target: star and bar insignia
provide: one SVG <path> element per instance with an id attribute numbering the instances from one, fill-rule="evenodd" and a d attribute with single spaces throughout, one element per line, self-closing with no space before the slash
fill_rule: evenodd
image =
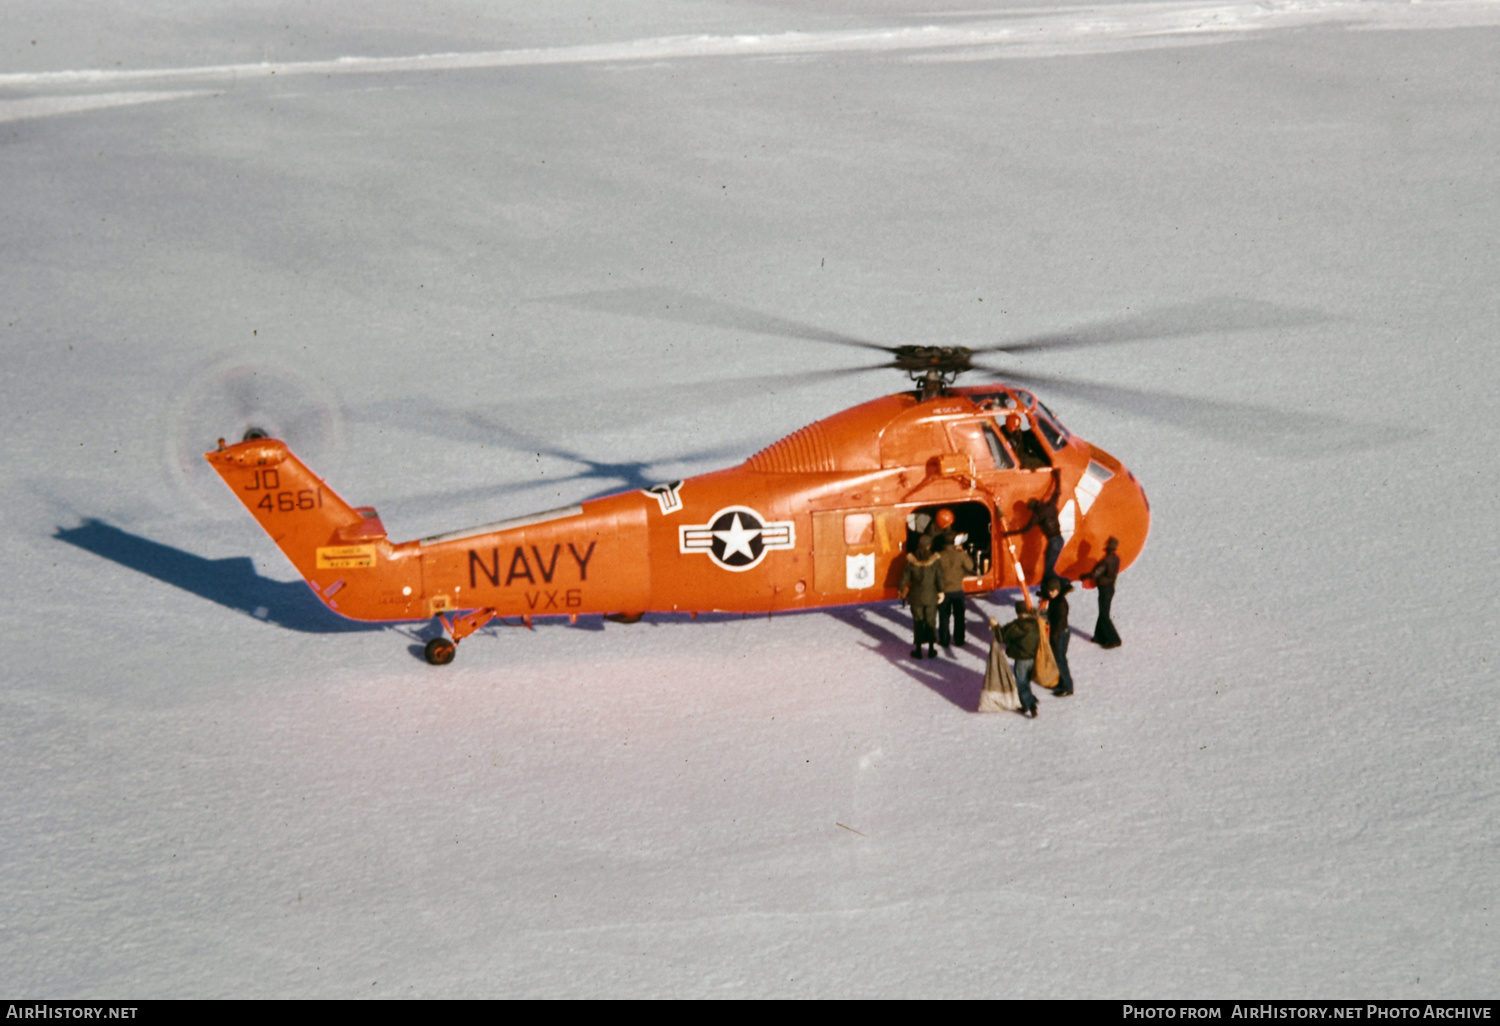
<path id="1" fill-rule="evenodd" d="M 717 511 L 705 525 L 685 525 L 679 528 L 680 553 L 704 552 L 721 568 L 735 572 L 748 570 L 759 564 L 768 551 L 792 549 L 795 544 L 794 522 L 766 522 L 756 510 L 741 506 L 731 506 Z"/>

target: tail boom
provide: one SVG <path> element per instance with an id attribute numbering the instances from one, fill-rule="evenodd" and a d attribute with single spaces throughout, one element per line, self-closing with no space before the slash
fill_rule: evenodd
<path id="1" fill-rule="evenodd" d="M 393 545 L 374 510 L 353 508 L 322 481 L 278 439 L 254 439 L 204 454 L 209 462 L 323 602 L 334 612 L 351 619 L 380 621 L 422 619 L 430 615 L 424 602 L 420 554 L 416 542 Z"/>

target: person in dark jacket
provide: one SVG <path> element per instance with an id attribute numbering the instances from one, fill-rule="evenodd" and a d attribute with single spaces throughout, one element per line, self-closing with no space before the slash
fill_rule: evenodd
<path id="1" fill-rule="evenodd" d="M 969 553 L 951 541 L 947 534 L 938 535 L 935 545 L 940 569 L 940 587 L 943 599 L 938 608 L 937 636 L 940 645 L 950 646 L 950 620 L 952 624 L 951 643 L 961 647 L 966 643 L 964 576 L 974 572 L 974 562 Z"/>
<path id="2" fill-rule="evenodd" d="M 1056 576 L 1056 565 L 1065 540 L 1061 531 L 1057 501 L 1060 488 L 1060 478 L 1054 470 L 1054 485 L 1051 495 L 1044 499 L 1032 499 L 1027 501 L 1032 513 L 1030 521 L 1021 530 L 1023 532 L 1034 527 L 1038 528 L 1046 541 L 1043 580 Z"/>
<path id="3" fill-rule="evenodd" d="M 1021 463 L 1022 468 L 1027 470 L 1042 469 L 1050 466 L 1050 462 L 1029 424 L 1024 426 L 1021 416 L 1017 414 L 1009 414 L 1002 430 Z"/>
<path id="4" fill-rule="evenodd" d="M 908 555 L 897 594 L 910 603 L 913 616 L 914 647 L 910 654 L 913 659 L 922 659 L 922 645 L 928 645 L 927 656 L 936 659 L 936 609 L 942 599 L 939 562 L 926 538 L 918 542 L 917 552 Z"/>
<path id="5" fill-rule="evenodd" d="M 1046 611 L 1049 629 L 1049 642 L 1059 673 L 1059 681 L 1052 693 L 1059 697 L 1072 695 L 1074 688 L 1066 656 L 1069 639 L 1069 605 L 1065 596 L 1073 589 L 1068 581 L 1054 577 L 1044 580 L 1043 593 L 1047 601 Z"/>
<path id="6" fill-rule="evenodd" d="M 1015 605 L 1017 619 L 1001 627 L 995 619 L 991 618 L 991 626 L 997 639 L 1005 644 L 1007 656 L 1014 660 L 1014 671 L 1018 696 L 1022 704 L 1022 713 L 1029 718 L 1035 718 L 1037 714 L 1037 703 L 1030 687 L 1030 681 L 1040 640 L 1040 631 L 1036 612 L 1023 601 L 1017 601 Z"/>
<path id="7" fill-rule="evenodd" d="M 1111 536 L 1106 543 L 1106 554 L 1085 577 L 1095 585 L 1098 591 L 1098 616 L 1092 641 L 1107 649 L 1118 648 L 1122 642 L 1111 619 L 1111 609 L 1120 562 L 1116 551 L 1119 543 L 1117 538 Z"/>

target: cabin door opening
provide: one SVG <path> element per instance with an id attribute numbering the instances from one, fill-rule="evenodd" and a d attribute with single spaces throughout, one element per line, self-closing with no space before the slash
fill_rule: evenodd
<path id="1" fill-rule="evenodd" d="M 993 564 L 993 542 L 992 517 L 989 507 L 983 502 L 970 501 L 919 507 L 907 517 L 907 553 L 915 553 L 923 535 L 936 535 L 938 530 L 935 519 L 939 509 L 949 509 L 954 515 L 954 525 L 949 529 L 957 545 L 969 553 L 975 564 L 975 577 L 988 578 Z"/>

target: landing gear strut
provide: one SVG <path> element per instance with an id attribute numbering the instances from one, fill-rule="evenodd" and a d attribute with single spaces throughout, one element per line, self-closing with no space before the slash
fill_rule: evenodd
<path id="1" fill-rule="evenodd" d="M 475 632 L 497 616 L 493 609 L 480 609 L 450 618 L 444 614 L 439 614 L 439 620 L 451 638 L 441 637 L 428 641 L 424 648 L 425 659 L 432 665 L 446 665 L 452 662 L 456 654 L 457 642 Z"/>

